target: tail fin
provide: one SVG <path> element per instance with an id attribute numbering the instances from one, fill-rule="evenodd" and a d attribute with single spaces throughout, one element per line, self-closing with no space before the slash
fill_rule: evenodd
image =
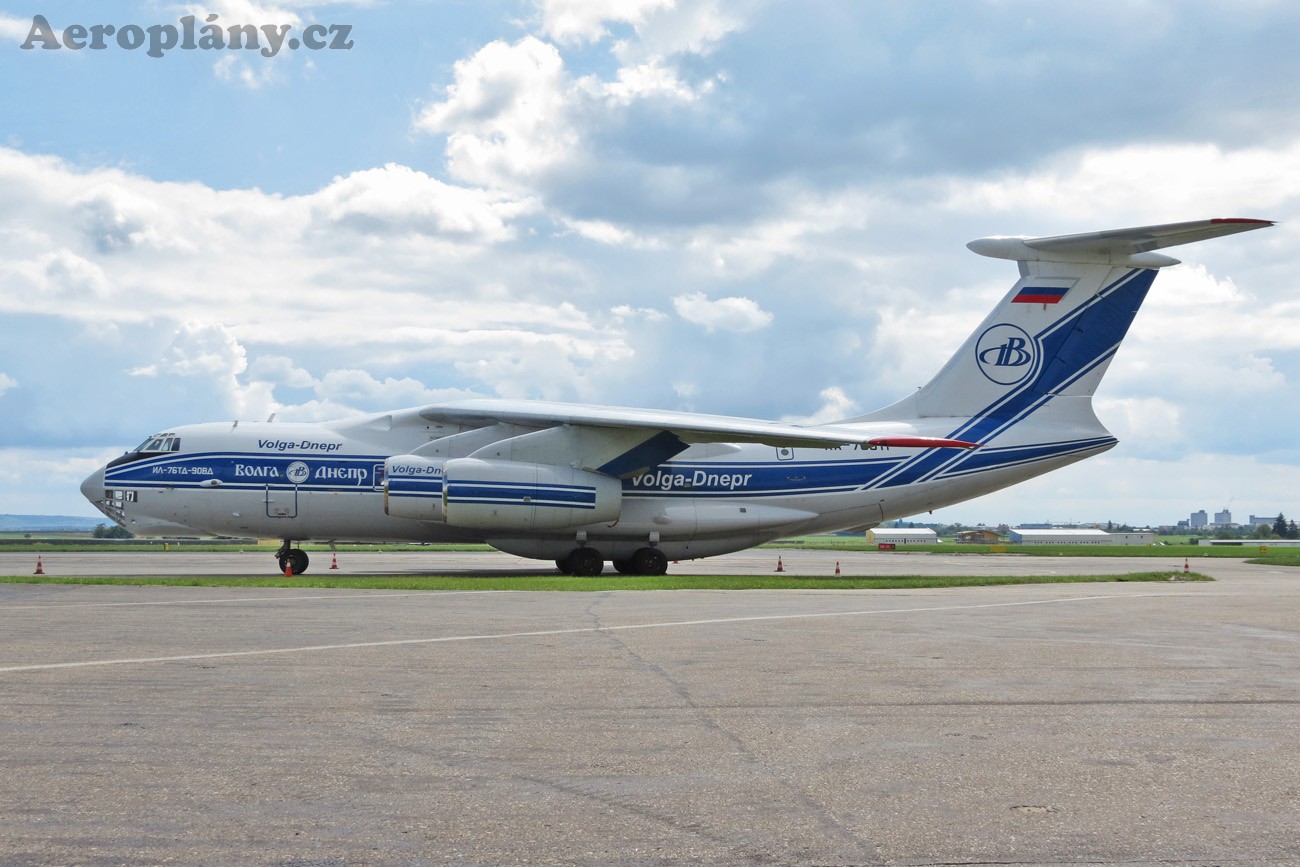
<path id="1" fill-rule="evenodd" d="M 1052 419 L 1106 434 L 1091 411 L 1091 399 L 1160 268 L 1179 262 L 1151 250 L 1271 226 L 1271 221 L 1244 219 L 1215 219 L 1045 238 L 995 237 L 972 241 L 967 247 L 982 255 L 1013 260 L 1019 264 L 1021 278 L 930 383 L 899 403 L 850 422 L 959 418 L 950 435 L 982 443 L 1052 403 Z"/>

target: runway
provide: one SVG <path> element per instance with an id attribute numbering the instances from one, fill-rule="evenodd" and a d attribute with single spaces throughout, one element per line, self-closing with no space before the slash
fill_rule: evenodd
<path id="1" fill-rule="evenodd" d="M 0 585 L 0 774 L 0 863 L 515 864 L 652 864 L 1297 863 L 1300 849 L 1300 572 L 1208 559 L 1192 568 L 1217 574 L 1215 583 L 1084 584 L 899 591 L 813 591 L 537 593 Z M 908 562 L 907 570 L 951 567 L 944 558 L 895 556 L 853 566 Z M 1061 567 L 1118 571 L 1113 561 L 1067 558 Z M 794 568 L 823 568 L 795 556 Z"/>

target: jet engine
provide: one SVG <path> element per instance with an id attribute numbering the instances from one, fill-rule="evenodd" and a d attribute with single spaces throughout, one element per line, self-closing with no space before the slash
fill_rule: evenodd
<path id="1" fill-rule="evenodd" d="M 446 522 L 450 525 L 481 530 L 528 531 L 562 530 L 594 523 L 618 520 L 621 508 L 622 486 L 617 479 L 589 471 L 560 466 L 517 461 L 460 458 L 447 461 L 443 468 L 443 506 Z"/>
<path id="2" fill-rule="evenodd" d="M 387 514 L 394 517 L 441 522 L 445 520 L 443 505 L 444 461 L 440 459 L 430 459 L 410 454 L 391 457 L 385 461 L 384 507 Z"/>

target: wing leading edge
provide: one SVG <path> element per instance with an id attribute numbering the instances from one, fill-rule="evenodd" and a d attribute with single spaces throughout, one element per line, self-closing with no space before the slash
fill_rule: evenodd
<path id="1" fill-rule="evenodd" d="M 971 448 L 978 444 L 956 440 L 910 435 L 882 435 L 880 429 L 840 426 L 809 427 L 763 420 L 680 412 L 535 401 L 524 402 L 482 399 L 429 406 L 419 410 L 419 415 L 426 420 L 454 424 L 482 425 L 500 423 L 529 427 L 573 426 L 613 429 L 667 431 L 687 443 L 758 443 L 781 447 L 823 448 L 852 445 L 922 448 Z"/>

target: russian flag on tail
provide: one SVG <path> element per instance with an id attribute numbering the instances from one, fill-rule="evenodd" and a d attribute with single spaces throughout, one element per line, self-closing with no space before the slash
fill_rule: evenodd
<path id="1" fill-rule="evenodd" d="M 1012 303 L 1029 303 L 1052 304 L 1059 303 L 1068 291 L 1068 287 L 1035 285 L 1025 285 L 1019 289 L 1015 296 L 1011 299 Z"/>

